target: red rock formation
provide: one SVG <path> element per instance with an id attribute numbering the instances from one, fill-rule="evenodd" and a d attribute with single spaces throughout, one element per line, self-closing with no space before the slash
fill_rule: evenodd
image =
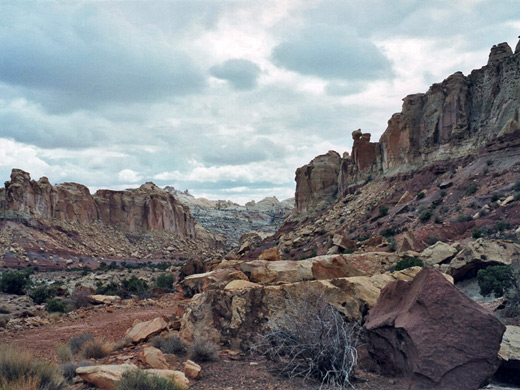
<path id="1" fill-rule="evenodd" d="M 315 174 L 310 180 L 315 162 L 298 169 L 296 175 L 297 187 L 296 192 L 297 212 L 304 213 L 314 209 L 317 203 L 316 199 L 323 195 L 329 204 L 335 200 L 331 198 L 333 191 L 324 192 L 323 187 L 331 188 L 335 186 L 333 179 L 329 177 L 336 169 L 339 173 L 336 194 L 342 195 L 346 193 L 351 185 L 355 185 L 368 178 L 383 174 L 392 174 L 419 168 L 431 162 L 462 157 L 475 153 L 480 149 L 498 140 L 519 138 L 520 132 L 520 89 L 517 84 L 520 77 L 520 51 L 515 49 L 515 55 L 507 43 L 502 43 L 492 48 L 488 64 L 465 77 L 461 72 L 456 72 L 441 83 L 433 84 L 427 92 L 407 96 L 403 100 L 402 111 L 393 115 L 388 122 L 388 126 L 378 142 L 370 142 L 370 134 L 358 130 L 352 133 L 354 141 L 351 156 L 346 155 L 343 159 L 328 159 L 327 182 L 320 186 L 319 175 Z M 506 141 L 502 147 L 507 147 Z"/>
<path id="2" fill-rule="evenodd" d="M 469 298 L 437 271 L 427 266 L 410 282 L 397 281 L 389 283 L 383 290 L 375 306 L 370 310 L 365 326 L 368 331 L 371 353 L 379 363 L 384 372 L 394 375 L 402 375 L 409 380 L 409 389 L 446 389 L 471 390 L 479 388 L 498 368 L 498 352 L 505 328 L 494 316 Z"/>
<path id="3" fill-rule="evenodd" d="M 323 209 L 330 205 L 337 197 L 338 187 L 338 177 L 341 158 L 337 152 L 329 151 L 327 154 L 319 156 L 312 160 L 309 164 L 297 169 L 295 178 L 296 182 L 296 208 L 299 213 L 305 213 L 311 210 Z"/>

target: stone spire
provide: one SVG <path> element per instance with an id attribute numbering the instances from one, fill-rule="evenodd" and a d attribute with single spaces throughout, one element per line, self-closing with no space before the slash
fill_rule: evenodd
<path id="1" fill-rule="evenodd" d="M 515 54 L 519 53 L 520 51 L 520 39 L 516 46 L 515 50 Z M 519 39 L 520 37 L 520 36 L 518 37 Z"/>
<path id="2" fill-rule="evenodd" d="M 489 55 L 488 64 L 489 65 L 492 63 L 498 62 L 502 60 L 504 58 L 511 56 L 513 53 L 511 48 L 506 41 L 497 45 L 494 45 L 491 49 L 491 51 Z"/>

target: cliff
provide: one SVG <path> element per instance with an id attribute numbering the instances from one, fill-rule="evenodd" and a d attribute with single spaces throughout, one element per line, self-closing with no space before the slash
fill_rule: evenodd
<path id="1" fill-rule="evenodd" d="M 432 85 L 427 92 L 410 95 L 403 99 L 402 111 L 393 115 L 378 142 L 370 142 L 371 135 L 358 130 L 352 133 L 353 141 L 352 153 L 341 158 L 334 151 L 319 157 L 296 171 L 296 194 L 297 212 L 303 213 L 332 204 L 338 197 L 346 194 L 368 179 L 383 175 L 387 176 L 418 169 L 433 162 L 459 158 L 474 154 L 491 144 L 496 144 L 498 148 L 518 143 L 520 131 L 520 53 L 518 44 L 514 54 L 507 42 L 492 47 L 487 65 L 465 76 L 459 71 L 442 82 Z M 321 199 L 321 205 L 317 204 L 316 199 Z"/>

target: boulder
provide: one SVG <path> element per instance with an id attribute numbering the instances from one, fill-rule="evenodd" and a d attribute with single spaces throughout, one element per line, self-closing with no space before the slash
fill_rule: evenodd
<path id="1" fill-rule="evenodd" d="M 125 371 L 139 368 L 132 364 L 123 364 L 121 365 L 106 365 L 90 366 L 78 367 L 76 370 L 76 374 L 84 381 L 100 389 L 105 389 L 110 390 L 115 389 L 116 382 L 120 380 Z"/>
<path id="2" fill-rule="evenodd" d="M 224 288 L 231 280 L 248 280 L 247 276 L 242 272 L 233 268 L 226 268 L 207 272 L 205 273 L 192 275 L 187 277 L 182 281 L 181 286 L 186 296 L 190 297 L 211 288 Z"/>
<path id="3" fill-rule="evenodd" d="M 146 364 L 152 368 L 157 369 L 169 369 L 170 367 L 165 358 L 163 354 L 159 349 L 152 347 L 144 347 L 143 352 L 142 361 Z"/>
<path id="4" fill-rule="evenodd" d="M 143 341 L 159 333 L 168 328 L 169 322 L 163 317 L 158 317 L 150 321 L 140 322 L 136 324 L 128 331 L 126 336 L 134 343 L 138 343 Z"/>
<path id="5" fill-rule="evenodd" d="M 121 297 L 117 296 L 101 295 L 90 295 L 88 298 L 89 301 L 94 304 L 110 304 L 114 303 L 119 302 L 121 301 Z"/>
<path id="6" fill-rule="evenodd" d="M 512 261 L 520 256 L 520 246 L 510 241 L 500 240 L 492 240 L 480 238 L 471 242 L 458 253 L 449 264 L 447 273 L 453 276 L 456 281 L 469 277 L 474 276 L 478 270 L 488 265 L 511 265 Z"/>
<path id="7" fill-rule="evenodd" d="M 167 369 L 147 369 L 143 372 L 150 374 L 162 377 L 169 378 L 173 378 L 176 385 L 176 389 L 181 390 L 185 390 L 189 389 L 189 381 L 186 377 L 184 373 L 180 371 Z"/>
<path id="8" fill-rule="evenodd" d="M 275 247 L 264 250 L 260 255 L 259 258 L 260 260 L 277 261 L 281 260 L 281 258 L 278 249 Z"/>
<path id="9" fill-rule="evenodd" d="M 309 260 L 293 261 L 285 261 L 271 262 L 264 260 L 255 260 L 253 261 L 244 263 L 240 265 L 240 269 L 248 276 L 250 281 L 262 284 L 271 284 L 279 282 L 285 282 L 290 283 L 313 279 L 312 270 L 312 264 Z"/>
<path id="10" fill-rule="evenodd" d="M 398 281 L 388 284 L 382 291 L 377 303 L 370 311 L 365 324 L 371 356 L 377 361 L 384 373 L 392 375 L 401 375 L 405 377 L 410 389 L 444 389 L 473 390 L 478 388 L 493 375 L 498 366 L 498 351 L 505 328 L 493 315 L 477 304 L 449 282 L 437 271 L 430 267 L 424 267 L 411 282 Z"/>
<path id="11" fill-rule="evenodd" d="M 329 279 L 341 277 L 358 276 L 366 275 L 366 273 L 350 265 L 346 256 L 338 255 L 326 255 L 311 259 L 312 263 L 312 272 L 313 278 L 317 280 L 324 279 Z"/>
<path id="12" fill-rule="evenodd" d="M 186 377 L 192 379 L 196 379 L 199 377 L 201 370 L 201 366 L 196 363 L 190 360 L 187 360 L 185 364 L 184 369 L 183 371 Z"/>
<path id="13" fill-rule="evenodd" d="M 520 327 L 518 326 L 508 325 L 504 334 L 502 342 L 500 347 L 499 356 L 502 362 L 500 367 L 496 375 L 497 378 L 506 381 L 504 382 L 520 385 L 520 377 L 518 374 L 520 371 Z"/>
<path id="14" fill-rule="evenodd" d="M 190 259 L 182 266 L 179 272 L 179 279 L 182 280 L 186 277 L 191 275 L 198 274 L 206 272 L 206 268 L 203 262 L 199 259 Z"/>
<path id="15" fill-rule="evenodd" d="M 424 249 L 420 256 L 423 261 L 428 265 L 433 265 L 442 263 L 451 259 L 457 254 L 457 249 L 450 245 L 440 241 Z"/>
<path id="16" fill-rule="evenodd" d="M 224 290 L 234 291 L 239 290 L 261 287 L 261 285 L 256 283 L 250 282 L 246 280 L 234 280 L 230 282 L 224 287 Z"/>
<path id="17" fill-rule="evenodd" d="M 337 246 L 345 250 L 346 249 L 356 249 L 358 243 L 354 240 L 352 240 L 345 236 L 340 234 L 335 234 L 333 237 L 333 245 Z"/>

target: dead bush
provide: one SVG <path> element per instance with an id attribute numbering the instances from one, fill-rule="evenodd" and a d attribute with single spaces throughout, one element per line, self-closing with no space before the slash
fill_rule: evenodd
<path id="1" fill-rule="evenodd" d="M 286 303 L 286 309 L 277 316 L 272 318 L 268 324 L 269 330 L 264 334 L 259 336 L 257 341 L 252 347 L 252 352 L 264 356 L 272 362 L 271 370 L 277 373 L 291 378 L 301 377 L 307 380 L 313 378 L 321 382 L 320 389 L 325 386 L 340 387 L 351 386 L 350 377 L 357 361 L 357 348 L 361 327 L 355 323 L 348 323 L 340 313 L 325 301 L 323 294 L 310 291 L 305 296 L 294 296 L 289 298 Z"/>
<path id="2" fill-rule="evenodd" d="M 84 343 L 81 349 L 81 353 L 85 359 L 100 359 L 105 357 L 112 352 L 113 348 L 111 344 L 99 339 L 94 339 Z"/>
<path id="3" fill-rule="evenodd" d="M 190 359 L 196 362 L 202 362 L 213 361 L 217 360 L 218 352 L 218 346 L 212 342 L 208 340 L 204 339 L 197 339 L 191 346 L 189 350 L 189 355 Z"/>
<path id="4" fill-rule="evenodd" d="M 172 334 L 171 335 L 157 336 L 152 339 L 152 345 L 160 350 L 165 353 L 182 355 L 186 353 L 187 349 L 186 343 L 176 335 Z"/>
<path id="5" fill-rule="evenodd" d="M 86 342 L 94 339 L 93 335 L 89 333 L 84 333 L 70 339 L 68 343 L 68 345 L 72 353 L 72 354 L 76 355 L 82 348 L 83 344 L 87 343 Z"/>

